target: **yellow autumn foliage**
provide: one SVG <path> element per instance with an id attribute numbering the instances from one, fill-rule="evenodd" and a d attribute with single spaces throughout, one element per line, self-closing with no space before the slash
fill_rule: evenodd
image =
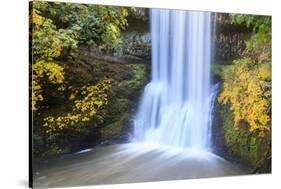
<path id="1" fill-rule="evenodd" d="M 32 27 L 32 52 L 33 56 L 37 59 L 44 59 L 51 60 L 56 57 L 60 56 L 62 50 L 63 44 L 60 39 L 59 33 L 60 32 L 56 31 L 56 28 L 53 24 L 52 20 L 47 18 L 40 15 L 40 11 L 35 8 L 34 7 L 31 11 L 30 16 L 30 27 Z"/>
<path id="2" fill-rule="evenodd" d="M 78 123 L 91 121 L 90 120 L 94 117 L 95 117 L 99 109 L 103 107 L 103 106 L 107 104 L 107 92 L 111 85 L 112 80 L 106 79 L 101 81 L 96 85 L 86 86 L 82 87 L 80 93 L 82 97 L 83 98 L 77 99 L 73 93 L 71 94 L 71 98 L 74 102 L 74 104 L 71 113 L 67 113 L 63 115 L 55 117 L 56 116 L 49 116 L 45 118 L 44 119 L 44 125 L 47 129 L 46 130 L 47 133 L 52 133 L 52 131 L 64 129 L 64 128 L 77 125 Z"/>
<path id="3" fill-rule="evenodd" d="M 36 111 L 38 108 L 38 102 L 43 100 L 44 98 L 42 94 L 43 90 L 42 84 L 43 80 L 46 80 L 53 84 L 59 84 L 63 83 L 64 79 L 64 74 L 62 66 L 61 66 L 54 62 L 54 58 L 58 57 L 61 53 L 62 48 L 62 44 L 60 40 L 56 37 L 57 35 L 56 30 L 55 32 L 55 27 L 50 19 L 40 16 L 40 11 L 35 8 L 39 6 L 43 6 L 46 4 L 38 2 L 33 5 L 36 6 L 31 9 L 30 18 L 30 27 L 32 27 L 32 54 L 34 63 L 30 66 L 32 66 L 32 111 Z M 59 88 L 60 91 L 63 88 Z"/>
<path id="4" fill-rule="evenodd" d="M 32 80 L 35 82 L 32 82 L 32 111 L 36 111 L 38 108 L 38 102 L 43 100 L 45 98 L 42 96 L 43 84 L 45 82 L 55 84 L 62 84 L 64 80 L 64 72 L 63 67 L 55 62 L 56 58 L 60 57 L 62 50 L 66 47 L 76 47 L 77 42 L 73 38 L 73 31 L 67 30 L 57 29 L 53 22 L 50 18 L 43 16 L 42 10 L 48 10 L 48 2 L 43 2 L 37 1 L 32 3 L 32 7 L 30 13 L 30 26 L 31 30 L 32 30 L 30 34 L 32 46 L 31 52 L 32 54 Z M 65 87 L 61 86 L 58 86 L 58 91 L 63 91 Z"/>
<path id="5" fill-rule="evenodd" d="M 50 83 L 55 84 L 62 84 L 64 80 L 64 74 L 63 67 L 62 67 L 56 63 L 52 62 L 46 62 L 42 60 L 41 60 L 32 65 L 32 111 L 36 111 L 37 110 L 38 102 L 43 100 L 44 99 L 42 93 L 42 80 L 47 79 Z M 64 90 L 63 89 L 62 85 L 57 89 L 62 90 Z"/>
<path id="6" fill-rule="evenodd" d="M 270 124 L 271 116 L 270 118 L 271 106 L 271 69 L 270 64 L 260 64 L 255 65 L 250 59 L 245 58 L 243 59 L 235 60 L 233 65 L 228 67 L 224 70 L 222 74 L 224 82 L 222 87 L 222 91 L 218 97 L 218 101 L 222 104 L 229 104 L 234 116 L 234 125 L 239 126 L 240 121 L 245 121 L 249 126 L 248 128 L 250 132 L 257 132 L 260 136 L 264 136 L 264 135 L 270 128 Z"/>

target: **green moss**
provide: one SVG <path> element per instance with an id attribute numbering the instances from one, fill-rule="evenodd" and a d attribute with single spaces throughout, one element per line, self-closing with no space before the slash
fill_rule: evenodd
<path id="1" fill-rule="evenodd" d="M 211 65 L 211 71 L 214 76 L 218 76 L 221 77 L 223 72 L 225 71 L 223 70 L 225 70 L 232 66 L 233 65 L 219 64 L 215 63 Z"/>
<path id="2" fill-rule="evenodd" d="M 133 73 L 133 77 L 132 79 L 128 81 L 128 86 L 133 89 L 139 89 L 143 87 L 147 79 L 146 74 L 146 69 L 145 65 L 141 64 L 134 64 L 129 66 L 131 67 Z"/>
<path id="3" fill-rule="evenodd" d="M 128 111 L 129 100 L 127 99 L 118 99 L 116 103 L 117 103 L 119 111 L 119 112 L 124 113 L 122 112 Z"/>
<path id="4" fill-rule="evenodd" d="M 120 136 L 121 133 L 126 120 L 129 114 L 126 111 L 125 113 L 121 115 L 121 116 L 117 121 L 110 124 L 102 128 L 101 131 L 102 141 L 106 141 L 106 140 L 114 138 Z"/>
<path id="5" fill-rule="evenodd" d="M 260 152 L 262 151 L 263 147 L 262 141 L 257 140 L 257 137 L 253 134 L 249 134 L 247 130 L 243 128 L 243 123 L 237 127 L 234 126 L 232 113 L 228 108 L 227 106 L 223 106 L 220 112 L 221 115 L 223 119 L 223 129 L 225 145 L 227 146 L 231 154 L 232 154 L 242 160 L 242 161 L 251 165 L 255 165 L 259 160 L 262 156 Z"/>
<path id="6" fill-rule="evenodd" d="M 70 148 L 69 146 L 59 147 L 57 145 L 53 144 L 49 149 L 48 147 L 48 150 L 43 153 L 43 156 L 48 157 L 55 157 L 59 155 L 65 154 L 70 152 Z"/>
<path id="7" fill-rule="evenodd" d="M 211 71 L 213 75 L 220 76 L 221 74 L 222 65 L 218 64 L 212 64 L 211 67 Z"/>

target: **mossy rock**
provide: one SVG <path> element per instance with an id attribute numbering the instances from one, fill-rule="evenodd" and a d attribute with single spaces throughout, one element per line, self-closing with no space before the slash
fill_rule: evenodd
<path id="1" fill-rule="evenodd" d="M 219 108 L 221 108 L 220 112 L 223 122 L 223 128 L 224 140 L 225 144 L 227 147 L 229 152 L 233 155 L 237 157 L 243 162 L 252 166 L 255 166 L 260 160 L 262 158 L 268 147 L 266 140 L 268 139 L 264 138 L 260 138 L 253 133 L 251 133 L 245 128 L 247 128 L 246 123 L 242 123 L 241 122 L 239 126 L 234 126 L 232 113 L 228 107 L 226 106 L 222 106 Z"/>
<path id="2" fill-rule="evenodd" d="M 117 121 L 105 126 L 100 130 L 101 132 L 102 142 L 107 141 L 107 140 L 116 138 L 122 135 L 122 132 L 126 121 L 129 115 L 127 112 L 123 114 L 122 115 Z"/>
<path id="3" fill-rule="evenodd" d="M 132 79 L 127 82 L 129 87 L 133 89 L 139 89 L 143 87 L 147 81 L 146 66 L 147 65 L 137 64 L 133 64 L 131 65 L 130 66 L 131 70 L 132 68 L 133 75 Z"/>

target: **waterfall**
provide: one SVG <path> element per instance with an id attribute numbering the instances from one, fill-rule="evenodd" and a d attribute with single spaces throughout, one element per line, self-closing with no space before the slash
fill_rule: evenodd
<path id="1" fill-rule="evenodd" d="M 152 9 L 150 13 L 152 48 L 152 64 L 151 81 L 146 85 L 142 99 L 136 116 L 134 120 L 134 132 L 133 141 L 146 142 L 158 145 L 164 145 L 183 148 L 187 147 L 205 150 L 210 150 L 211 137 L 212 105 L 215 94 L 215 87 L 211 87 L 210 78 L 211 52 L 211 13 L 207 12 L 196 12 L 176 10 L 158 9 Z"/>

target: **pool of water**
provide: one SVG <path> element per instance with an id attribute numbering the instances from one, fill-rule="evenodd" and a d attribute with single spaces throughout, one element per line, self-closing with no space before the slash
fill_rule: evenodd
<path id="1" fill-rule="evenodd" d="M 36 171 L 34 175 L 34 187 L 40 188 L 49 187 L 64 187 L 90 185 L 111 184 L 129 183 L 155 181 L 173 180 L 202 178 L 228 176 L 240 175 L 247 174 L 247 170 L 237 165 L 231 163 L 212 153 L 188 148 L 185 149 L 166 146 L 157 146 L 147 143 L 129 143 L 131 144 L 115 145 L 96 148 L 93 150 L 88 150 L 61 158 L 50 161 Z"/>

